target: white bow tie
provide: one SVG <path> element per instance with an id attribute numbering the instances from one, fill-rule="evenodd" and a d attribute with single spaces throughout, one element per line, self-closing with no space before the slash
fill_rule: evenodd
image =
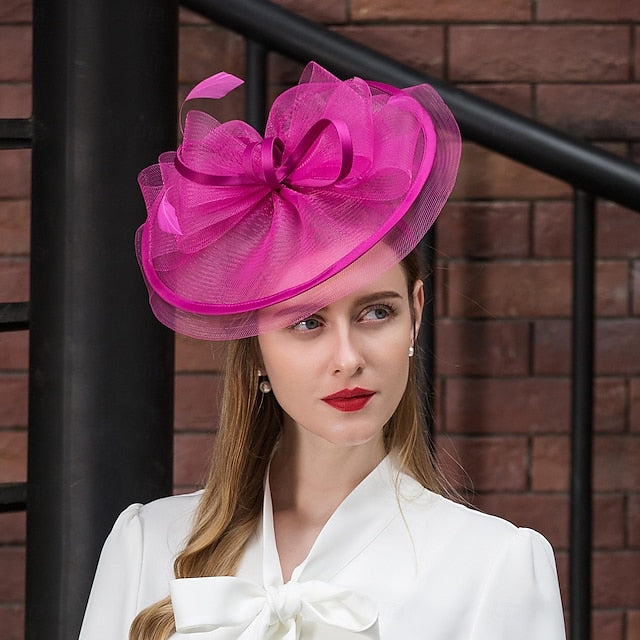
<path id="1" fill-rule="evenodd" d="M 174 579 L 171 584 L 171 596 L 177 633 L 185 634 L 203 632 L 214 632 L 210 637 L 220 640 L 295 640 L 299 637 L 301 621 L 317 622 L 356 633 L 365 631 L 373 626 L 377 619 L 377 609 L 368 597 L 321 581 L 289 582 L 283 585 L 264 588 L 236 577 L 219 576 L 212 577 Z"/>

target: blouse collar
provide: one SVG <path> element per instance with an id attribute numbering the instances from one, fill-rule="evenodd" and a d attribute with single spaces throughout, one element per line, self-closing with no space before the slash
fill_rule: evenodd
<path id="1" fill-rule="evenodd" d="M 320 580 L 329 581 L 376 539 L 398 513 L 397 488 L 413 481 L 396 469 L 390 460 L 390 456 L 386 456 L 353 490 L 336 509 L 318 535 L 307 557 L 292 572 L 291 581 Z M 268 472 L 265 479 L 262 527 L 263 557 L 263 579 L 265 587 L 284 584 L 275 538 L 272 502 Z"/>

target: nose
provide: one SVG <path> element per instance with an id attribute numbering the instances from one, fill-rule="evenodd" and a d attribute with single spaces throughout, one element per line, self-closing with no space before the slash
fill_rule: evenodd
<path id="1" fill-rule="evenodd" d="M 331 366 L 333 375 L 340 375 L 346 377 L 351 377 L 359 373 L 362 369 L 364 365 L 364 359 L 361 346 L 359 344 L 357 338 L 348 326 L 339 326 L 334 328 L 331 347 Z"/>

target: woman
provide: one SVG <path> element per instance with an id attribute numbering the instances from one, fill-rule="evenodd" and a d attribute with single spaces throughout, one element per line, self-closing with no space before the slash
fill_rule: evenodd
<path id="1" fill-rule="evenodd" d="M 448 108 L 428 85 L 401 90 L 355 78 L 342 82 L 312 62 L 305 70 L 299 85 L 281 94 L 271 109 L 264 139 L 243 122 L 220 123 L 198 111 L 188 112 L 182 146 L 139 176 L 149 215 L 137 238 L 138 256 L 156 317 L 175 330 L 204 339 L 230 339 L 221 418 L 209 476 L 204 491 L 127 508 L 105 543 L 81 632 L 81 640 L 209 638 L 213 639 L 426 638 L 433 640 L 562 640 L 564 628 L 553 553 L 543 536 L 446 500 L 423 437 L 416 403 L 414 350 L 424 299 L 414 248 L 435 219 L 453 188 L 460 154 L 459 133 Z M 239 82 L 221 73 L 198 86 L 189 97 L 222 97 Z"/>

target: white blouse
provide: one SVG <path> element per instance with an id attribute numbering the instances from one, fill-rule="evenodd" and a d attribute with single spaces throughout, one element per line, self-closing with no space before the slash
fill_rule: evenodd
<path id="1" fill-rule="evenodd" d="M 235 577 L 173 578 L 173 561 L 185 542 L 201 493 L 165 498 L 146 505 L 132 505 L 120 515 L 103 548 L 79 640 L 127 640 L 129 627 L 138 612 L 171 593 L 177 629 L 171 640 L 318 640 L 322 639 L 453 640 L 565 640 L 564 623 L 553 552 L 547 541 L 534 530 L 520 529 L 499 518 L 477 512 L 424 489 L 410 477 L 397 472 L 387 457 L 354 489 L 326 523 L 305 560 L 293 572 L 290 582 L 283 582 L 275 540 L 270 490 L 266 483 L 262 521 L 246 549 Z"/>

